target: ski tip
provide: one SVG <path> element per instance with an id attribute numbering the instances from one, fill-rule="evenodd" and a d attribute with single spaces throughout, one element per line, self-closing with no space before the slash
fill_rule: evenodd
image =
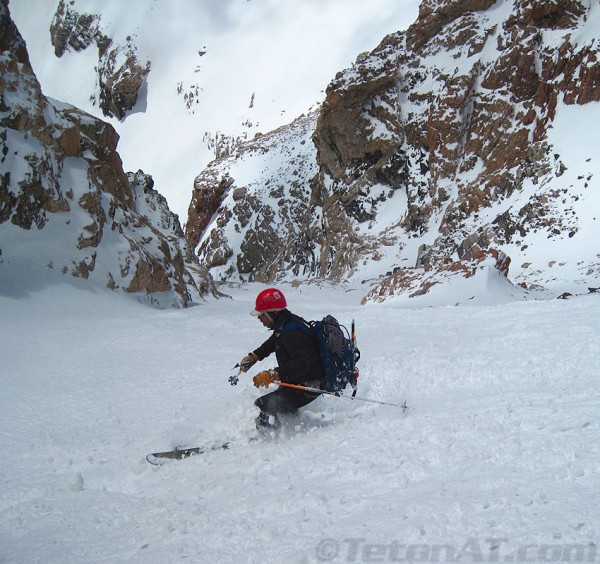
<path id="1" fill-rule="evenodd" d="M 151 453 L 149 454 L 147 454 L 146 457 L 145 456 L 147 462 L 154 466 L 159 466 L 161 465 L 157 458 Z"/>

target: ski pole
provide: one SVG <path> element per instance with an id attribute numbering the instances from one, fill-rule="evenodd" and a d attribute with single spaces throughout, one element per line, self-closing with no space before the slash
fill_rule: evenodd
<path id="1" fill-rule="evenodd" d="M 281 386 L 313 393 L 324 394 L 344 399 L 355 400 L 389 406 L 401 408 L 405 411 L 408 407 L 405 402 L 401 405 L 363 398 L 344 396 L 335 392 L 326 391 L 316 388 L 286 383 L 280 381 L 278 382 L 273 382 Z"/>
<path id="2" fill-rule="evenodd" d="M 239 380 L 239 376 L 242 372 L 242 369 L 238 363 L 232 370 L 239 367 L 239 370 L 237 374 L 230 376 L 228 380 L 231 385 L 233 386 L 237 385 Z"/>
<path id="3" fill-rule="evenodd" d="M 255 362 L 247 361 L 241 363 L 237 363 L 231 370 L 239 369 L 237 374 L 229 377 L 229 383 L 233 386 L 237 385 L 239 378 L 240 374 L 248 370 Z"/>

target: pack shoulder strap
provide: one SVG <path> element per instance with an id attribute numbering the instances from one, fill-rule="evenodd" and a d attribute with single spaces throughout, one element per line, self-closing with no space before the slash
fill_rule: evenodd
<path id="1" fill-rule="evenodd" d="M 298 317 L 300 321 L 292 320 L 285 323 L 282 327 L 280 331 L 281 332 L 294 329 L 299 330 L 305 333 L 310 335 L 315 336 L 312 324 L 302 318 Z"/>

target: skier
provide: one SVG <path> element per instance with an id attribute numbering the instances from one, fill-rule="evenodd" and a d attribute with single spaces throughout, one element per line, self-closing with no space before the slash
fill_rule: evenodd
<path id="1" fill-rule="evenodd" d="M 293 327 L 285 330 L 285 325 L 291 322 L 296 326 L 304 324 L 303 320 L 289 311 L 283 293 L 275 288 L 269 288 L 259 293 L 256 299 L 255 308 L 251 313 L 259 319 L 264 326 L 273 331 L 272 335 L 260 346 L 241 360 L 239 364 L 241 372 L 246 372 L 257 362 L 262 360 L 275 351 L 278 367 L 260 372 L 252 379 L 257 388 L 266 387 L 277 381 L 317 388 L 323 375 L 323 368 L 316 338 L 308 333 Z M 258 429 L 276 429 L 280 427 L 279 414 L 296 414 L 299 408 L 308 404 L 317 398 L 320 394 L 285 388 L 280 388 L 257 399 L 254 404 L 261 410 L 255 421 Z"/>

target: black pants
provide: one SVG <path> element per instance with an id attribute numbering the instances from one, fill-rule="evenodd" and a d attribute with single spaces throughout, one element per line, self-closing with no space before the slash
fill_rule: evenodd
<path id="1" fill-rule="evenodd" d="M 260 397 L 254 403 L 260 410 L 271 415 L 284 414 L 295 414 L 299 408 L 305 406 L 314 400 L 322 394 L 308 392 L 286 388 L 280 388 L 275 391 Z"/>

